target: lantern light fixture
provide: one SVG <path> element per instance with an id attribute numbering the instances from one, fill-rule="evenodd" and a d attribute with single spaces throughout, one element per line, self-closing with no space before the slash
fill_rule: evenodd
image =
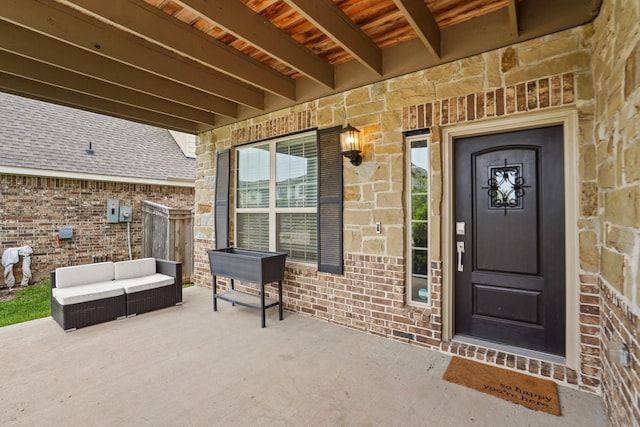
<path id="1" fill-rule="evenodd" d="M 347 157 L 354 166 L 359 166 L 362 162 L 362 157 L 360 153 L 362 152 L 362 145 L 360 137 L 360 131 L 349 124 L 342 129 L 340 133 L 341 145 L 341 152 L 343 156 Z"/>

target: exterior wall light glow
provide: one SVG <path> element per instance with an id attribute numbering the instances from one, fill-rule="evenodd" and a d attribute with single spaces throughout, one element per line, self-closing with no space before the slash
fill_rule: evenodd
<path id="1" fill-rule="evenodd" d="M 360 137 L 360 131 L 349 124 L 344 128 L 343 128 L 340 134 L 342 155 L 350 159 L 350 162 L 355 166 L 362 164 L 362 157 L 360 154 L 362 151 L 362 147 Z"/>

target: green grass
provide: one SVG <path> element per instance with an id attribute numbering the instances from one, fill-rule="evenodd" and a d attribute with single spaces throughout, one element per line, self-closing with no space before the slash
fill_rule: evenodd
<path id="1" fill-rule="evenodd" d="M 11 300 L 0 302 L 0 327 L 22 322 L 50 316 L 50 284 L 49 280 L 44 280 L 35 285 L 20 289 L 15 290 L 15 298 Z"/>

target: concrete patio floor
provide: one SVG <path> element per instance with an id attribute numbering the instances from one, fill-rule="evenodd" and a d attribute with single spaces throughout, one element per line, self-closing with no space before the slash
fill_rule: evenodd
<path id="1" fill-rule="evenodd" d="M 536 411 L 442 380 L 450 356 L 344 328 L 289 312 L 281 322 L 277 320 L 277 309 L 269 310 L 266 329 L 260 328 L 259 312 L 220 302 L 218 313 L 211 312 L 211 290 L 193 287 L 184 289 L 184 305 L 64 333 L 51 317 L 0 328 L 0 426 L 9 426 L 410 426 L 606 426 L 608 422 L 600 397 L 563 387 L 559 388 L 563 416 L 559 417 Z"/>

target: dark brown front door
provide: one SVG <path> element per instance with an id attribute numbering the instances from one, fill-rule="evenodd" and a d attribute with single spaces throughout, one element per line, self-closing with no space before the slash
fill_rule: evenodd
<path id="1" fill-rule="evenodd" d="M 565 255 L 564 208 L 563 130 L 561 125 L 543 128 L 464 138 L 454 139 L 455 165 L 455 285 L 455 330 L 457 334 L 564 356 L 565 348 Z"/>

